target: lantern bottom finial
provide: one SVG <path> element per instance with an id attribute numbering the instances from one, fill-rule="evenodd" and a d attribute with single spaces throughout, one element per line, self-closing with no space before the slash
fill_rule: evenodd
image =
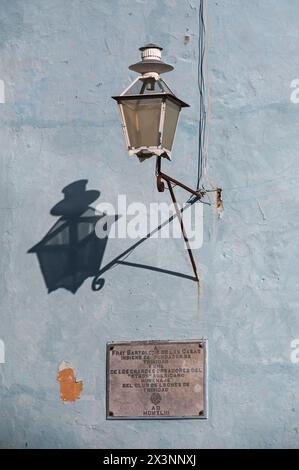
<path id="1" fill-rule="evenodd" d="M 150 147 L 141 147 L 137 148 L 131 149 L 129 151 L 129 156 L 137 156 L 141 162 L 155 156 L 166 158 L 166 159 L 171 160 L 171 152 L 168 150 L 164 148 Z"/>

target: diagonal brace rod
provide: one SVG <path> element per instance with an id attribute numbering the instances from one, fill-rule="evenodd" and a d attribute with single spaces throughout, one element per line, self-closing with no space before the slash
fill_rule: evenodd
<path id="1" fill-rule="evenodd" d="M 191 263 L 194 273 L 196 281 L 199 282 L 199 277 L 197 271 L 196 265 L 190 245 L 189 240 L 187 236 L 183 222 L 182 216 L 177 203 L 173 189 L 169 180 L 166 180 L 171 196 L 173 203 L 175 207 L 177 217 L 180 223 L 181 230 L 187 249 Z"/>
<path id="2" fill-rule="evenodd" d="M 177 201 L 173 190 L 172 183 L 177 185 L 194 195 L 200 199 L 204 196 L 205 192 L 203 191 L 196 191 L 192 189 L 175 179 L 161 172 L 161 157 L 158 157 L 157 160 L 156 172 L 157 180 L 157 185 L 158 191 L 163 192 L 164 190 L 164 184 L 162 181 L 162 179 L 166 181 L 173 203 L 175 207 L 177 217 L 179 221 L 181 230 L 186 246 L 190 260 L 192 266 L 196 281 L 199 282 L 199 277 L 197 271 L 196 265 L 187 234 L 185 229 L 181 212 L 178 207 Z"/>

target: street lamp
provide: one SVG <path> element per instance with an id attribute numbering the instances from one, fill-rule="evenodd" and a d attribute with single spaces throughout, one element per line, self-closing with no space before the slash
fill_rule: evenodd
<path id="1" fill-rule="evenodd" d="M 153 156 L 164 157 L 171 159 L 171 152 L 179 116 L 180 112 L 183 107 L 189 107 L 189 105 L 177 98 L 167 85 L 160 75 L 163 73 L 173 70 L 172 66 L 164 63 L 161 59 L 161 54 L 162 48 L 154 44 L 149 44 L 140 48 L 141 52 L 141 61 L 129 67 L 129 69 L 142 74 L 119 96 L 112 97 L 118 102 L 122 124 L 128 149 L 129 155 L 137 155 L 141 161 Z"/>
<path id="2" fill-rule="evenodd" d="M 202 190 L 194 190 L 175 179 L 161 172 L 161 161 L 163 156 L 171 161 L 171 152 L 179 116 L 181 109 L 190 106 L 176 97 L 160 75 L 173 70 L 172 66 L 163 62 L 161 56 L 162 47 L 152 44 L 148 44 L 140 48 L 141 54 L 141 61 L 130 66 L 129 69 L 141 74 L 132 83 L 121 95 L 112 97 L 119 105 L 121 120 L 129 155 L 136 155 L 141 162 L 153 156 L 157 158 L 156 168 L 157 186 L 159 192 L 163 192 L 165 188 L 163 180 L 166 182 L 179 220 L 182 234 L 184 238 L 196 280 L 199 281 L 196 266 L 184 226 L 181 212 L 178 207 L 173 188 L 173 184 L 181 187 L 200 200 L 208 191 Z"/>

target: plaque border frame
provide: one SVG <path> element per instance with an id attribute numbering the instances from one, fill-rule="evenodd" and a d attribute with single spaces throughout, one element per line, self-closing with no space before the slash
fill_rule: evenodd
<path id="1" fill-rule="evenodd" d="M 144 340 L 122 341 L 111 341 L 106 343 L 106 420 L 172 420 L 176 419 L 183 420 L 185 419 L 190 420 L 196 420 L 194 419 L 204 420 L 208 419 L 208 339 L 203 337 L 199 339 L 169 340 Z M 203 365 L 203 405 L 204 407 L 203 414 L 199 415 L 181 416 L 109 416 L 109 360 L 110 359 L 109 350 L 111 346 L 141 345 L 147 345 L 160 343 L 161 344 L 165 344 L 169 343 L 173 344 L 186 344 L 193 343 L 196 342 L 201 342 L 203 345 L 204 358 Z"/>

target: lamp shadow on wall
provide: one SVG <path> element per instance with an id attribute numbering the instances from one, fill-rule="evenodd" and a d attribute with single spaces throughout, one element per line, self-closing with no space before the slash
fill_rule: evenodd
<path id="1" fill-rule="evenodd" d="M 57 221 L 39 243 L 32 247 L 28 252 L 37 255 L 42 274 L 49 294 L 59 288 L 63 288 L 75 294 L 79 288 L 87 278 L 96 276 L 99 271 L 107 244 L 108 236 L 97 238 L 95 231 L 96 224 L 101 223 L 108 234 L 110 227 L 119 217 L 100 214 L 90 205 L 100 196 L 100 192 L 96 190 L 86 190 L 87 180 L 79 180 L 70 184 L 63 189 L 64 199 L 59 202 L 51 209 L 50 214 L 59 217 Z M 101 279 L 99 283 L 99 288 L 103 287 L 105 280 Z"/>

